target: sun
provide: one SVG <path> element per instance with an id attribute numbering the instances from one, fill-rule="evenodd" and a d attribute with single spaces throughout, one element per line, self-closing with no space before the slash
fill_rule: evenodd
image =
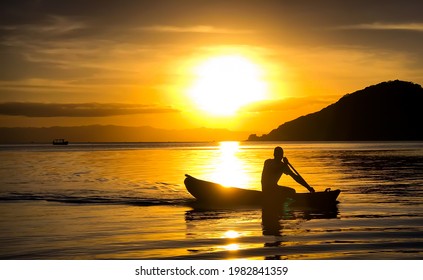
<path id="1" fill-rule="evenodd" d="M 242 106 L 264 99 L 267 91 L 267 85 L 263 78 L 263 72 L 261 68 L 250 60 L 240 55 L 225 55 L 210 58 L 194 68 L 195 80 L 191 87 L 189 88 L 188 93 L 199 109 L 213 115 L 222 116 L 234 115 Z"/>

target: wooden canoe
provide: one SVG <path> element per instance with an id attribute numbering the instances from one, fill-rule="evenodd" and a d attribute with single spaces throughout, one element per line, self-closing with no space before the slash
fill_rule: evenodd
<path id="1" fill-rule="evenodd" d="M 289 205 L 293 207 L 308 208 L 326 208 L 334 206 L 338 203 L 337 198 L 340 194 L 340 190 L 328 190 L 320 192 L 310 193 L 296 193 L 292 198 L 282 197 L 265 198 L 262 192 L 257 190 L 252 190 L 233 187 L 226 187 L 216 183 L 202 180 L 196 178 L 187 174 L 184 183 L 189 193 L 200 203 L 204 205 L 217 206 L 227 206 L 231 207 L 244 206 L 254 206 L 259 207 L 278 204 L 282 205 L 286 202 L 289 202 Z"/>

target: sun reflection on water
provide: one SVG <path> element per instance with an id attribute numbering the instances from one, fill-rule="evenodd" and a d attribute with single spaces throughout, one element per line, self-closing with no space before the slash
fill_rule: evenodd
<path id="1" fill-rule="evenodd" d="M 232 244 L 231 244 L 224 246 L 224 249 L 228 251 L 238 251 L 240 248 L 239 244 L 234 243 Z"/>
<path id="2" fill-rule="evenodd" d="M 237 231 L 231 230 L 229 230 L 224 233 L 224 237 L 229 238 L 236 238 L 240 236 L 240 235 Z"/>
<path id="3" fill-rule="evenodd" d="M 240 159 L 238 155 L 241 151 L 240 147 L 239 142 L 233 141 L 226 141 L 220 142 L 219 151 L 219 155 L 217 159 L 212 163 L 215 168 L 211 175 L 211 179 L 216 182 L 225 186 L 245 187 L 248 186 L 251 181 L 251 179 L 246 169 L 245 162 Z"/>

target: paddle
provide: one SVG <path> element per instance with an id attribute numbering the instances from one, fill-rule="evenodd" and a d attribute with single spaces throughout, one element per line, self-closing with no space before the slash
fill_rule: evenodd
<path id="1" fill-rule="evenodd" d="M 293 166 L 288 160 L 285 156 L 283 161 L 294 171 L 297 176 L 298 176 L 305 182 L 310 186 L 313 191 L 312 191 L 309 189 L 310 192 L 314 192 L 314 190 L 305 180 Z"/>

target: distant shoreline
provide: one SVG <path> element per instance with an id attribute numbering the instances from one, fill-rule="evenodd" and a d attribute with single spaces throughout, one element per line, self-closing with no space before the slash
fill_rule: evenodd
<path id="1" fill-rule="evenodd" d="M 226 142 L 253 143 L 269 143 L 267 144 L 276 143 L 338 143 L 403 143 L 423 143 L 423 140 L 353 140 L 349 141 L 345 140 L 279 140 L 256 140 L 246 140 L 233 140 L 211 141 L 145 141 L 135 142 L 131 141 L 103 142 L 71 142 L 66 146 L 79 145 L 123 145 L 127 144 L 129 145 L 133 144 L 134 145 L 139 144 L 143 145 L 154 144 L 218 144 L 222 142 Z M 0 143 L 0 145 L 4 146 L 23 145 L 42 145 L 55 146 L 50 142 L 18 142 L 14 143 Z"/>

